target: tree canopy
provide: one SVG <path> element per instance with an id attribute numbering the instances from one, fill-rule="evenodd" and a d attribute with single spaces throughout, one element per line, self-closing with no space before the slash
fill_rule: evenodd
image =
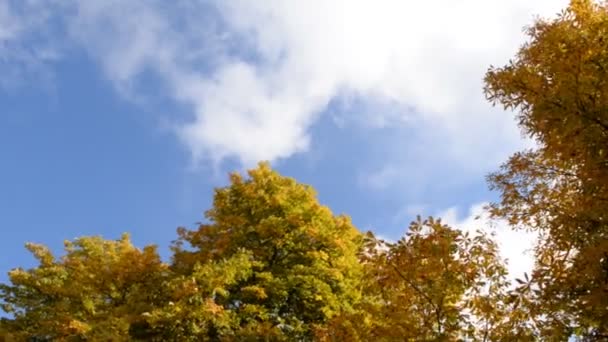
<path id="1" fill-rule="evenodd" d="M 12 315 L 11 319 L 3 318 L 0 324 L 1 330 L 16 341 L 29 340 L 49 341 L 53 340 L 124 340 L 128 339 L 130 329 L 140 321 L 141 315 L 163 302 L 163 293 L 158 285 L 162 283 L 167 275 L 167 265 L 162 263 L 154 247 L 149 246 L 141 250 L 134 247 L 131 243 L 128 236 L 124 235 L 121 239 L 113 241 L 95 237 L 79 238 L 72 242 L 65 242 L 65 255 L 59 259 L 55 258 L 45 246 L 29 243 L 27 247 L 39 262 L 38 266 L 29 270 L 18 268 L 9 273 L 11 285 L 0 285 L 0 298 L 3 303 L 3 310 Z"/>
<path id="2" fill-rule="evenodd" d="M 15 269 L 10 274 L 11 285 L 2 285 L 0 295 L 6 312 L 11 313 L 14 318 L 2 320 L 2 328 L 15 338 L 25 337 L 52 340 L 124 340 L 135 339 L 167 341 L 231 340 L 264 336 L 277 340 L 310 340 L 316 330 L 337 314 L 353 311 L 353 304 L 360 299 L 362 268 L 357 257 L 363 238 L 347 216 L 334 216 L 328 208 L 319 204 L 312 189 L 274 171 L 264 162 L 249 172 L 249 179 L 232 173 L 230 186 L 216 190 L 213 207 L 205 213 L 208 222 L 191 231 L 180 227 L 171 263 L 163 263 L 152 246 L 140 250 L 132 246 L 127 236 L 117 241 L 89 237 L 66 243 L 66 255 L 57 261 L 45 246 L 31 244 L 27 246 L 39 262 L 39 266 L 29 270 Z"/>
<path id="3" fill-rule="evenodd" d="M 574 334 L 608 339 L 608 82 L 608 4 L 584 0 L 574 0 L 555 20 L 539 20 L 527 30 L 530 40 L 510 63 L 500 68 L 491 68 L 486 76 L 486 94 L 490 100 L 507 108 L 518 110 L 517 119 L 522 130 L 536 140 L 538 145 L 536 149 L 520 152 L 511 157 L 500 170 L 489 177 L 490 185 L 501 193 L 501 201 L 492 206 L 493 216 L 507 219 L 513 226 L 539 231 L 541 238 L 536 249 L 536 266 L 530 282 L 526 284 L 528 307 L 542 337 L 561 339 Z"/>

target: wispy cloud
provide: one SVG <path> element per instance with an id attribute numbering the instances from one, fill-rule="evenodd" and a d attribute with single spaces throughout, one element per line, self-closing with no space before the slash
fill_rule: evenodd
<path id="1" fill-rule="evenodd" d="M 32 80 L 38 83 L 51 75 L 48 65 L 60 59 L 61 44 L 56 38 L 56 28 L 51 24 L 50 20 L 55 11 L 62 8 L 55 0 L 47 0 L 33 1 L 29 0 L 18 2 L 6 0 L 0 2 L 0 74 L 0 86 L 5 89 L 15 89 Z"/>
<path id="2" fill-rule="evenodd" d="M 18 23 L 13 16 L 11 9 L 5 1 L 0 4 L 0 41 L 5 42 L 8 40 L 13 39 L 19 29 Z"/>

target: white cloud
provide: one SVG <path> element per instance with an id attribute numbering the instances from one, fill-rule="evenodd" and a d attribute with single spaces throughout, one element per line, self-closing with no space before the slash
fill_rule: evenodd
<path id="1" fill-rule="evenodd" d="M 521 26 L 529 23 L 533 14 L 554 14 L 566 1 L 509 1 L 447 1 L 407 2 L 385 0 L 372 3 L 363 1 L 309 1 L 305 2 L 275 1 L 260 2 L 250 1 L 224 2 L 221 8 L 233 31 L 249 32 L 264 67 L 256 68 L 260 72 L 259 87 L 266 89 L 268 84 L 279 84 L 285 87 L 296 87 L 300 96 L 287 101 L 298 109 L 310 104 L 309 95 L 314 92 L 318 101 L 314 101 L 309 110 L 322 110 L 328 99 L 342 92 L 352 92 L 363 97 L 378 98 L 416 108 L 416 114 L 405 110 L 403 115 L 419 115 L 428 120 L 427 127 L 436 127 L 451 143 L 443 152 L 459 160 L 470 160 L 470 154 L 478 151 L 482 165 L 488 161 L 488 150 L 495 151 L 497 145 L 518 144 L 519 139 L 509 116 L 488 116 L 489 107 L 481 95 L 481 79 L 486 68 L 492 63 L 504 63 L 522 41 Z M 380 178 L 392 179 L 397 172 L 386 172 L 390 167 L 381 169 L 379 177 L 372 177 L 373 186 L 388 183 Z M 269 94 L 276 94 L 275 100 L 285 99 L 281 92 L 271 90 Z"/>
<path id="2" fill-rule="evenodd" d="M 137 96 L 136 78 L 148 70 L 157 73 L 167 84 L 171 97 L 192 107 L 193 111 L 193 120 L 186 124 L 175 127 L 179 136 L 191 149 L 195 158 L 209 157 L 216 162 L 228 157 L 235 157 L 245 164 L 251 164 L 263 159 L 275 159 L 289 156 L 296 152 L 305 150 L 309 144 L 307 130 L 323 103 L 327 103 L 329 93 L 312 89 L 305 90 L 306 82 L 286 82 L 271 69 L 265 74 L 259 66 L 232 56 L 229 51 L 239 33 L 216 32 L 214 26 L 188 17 L 206 9 L 193 3 L 190 8 L 179 8 L 173 16 L 164 12 L 162 6 L 145 1 L 117 1 L 95 2 L 78 2 L 78 17 L 71 24 L 71 31 L 74 37 L 88 49 L 93 57 L 98 59 L 110 80 L 127 96 Z"/>
<path id="3" fill-rule="evenodd" d="M 137 0 L 125 1 L 72 1 L 76 9 L 74 19 L 69 19 L 71 37 L 84 46 L 102 66 L 108 78 L 129 96 L 138 94 L 137 79 L 145 72 L 152 71 L 164 81 L 170 97 L 192 108 L 191 121 L 177 125 L 176 132 L 197 158 L 210 158 L 218 162 L 231 156 L 246 164 L 262 159 L 285 158 L 310 147 L 309 129 L 331 100 L 343 93 L 417 109 L 404 112 L 401 119 L 391 113 L 388 119 L 402 122 L 410 116 L 422 116 L 442 144 L 433 150 L 448 155 L 464 164 L 486 163 L 487 157 L 469 158 L 473 152 L 481 156 L 518 144 L 518 137 L 509 117 L 489 115 L 489 108 L 481 95 L 481 78 L 489 63 L 503 63 L 512 55 L 522 38 L 520 27 L 530 22 L 533 14 L 551 15 L 567 4 L 566 0 L 509 1 L 487 0 L 443 0 L 408 2 L 393 0 L 366 1 L 326 0 L 296 1 L 274 0 L 196 1 L 170 2 Z M 11 25 L 2 25 L 2 35 L 11 34 Z"/>
<path id="4" fill-rule="evenodd" d="M 279 78 L 284 85 L 299 84 L 327 92 L 326 98 L 350 92 L 364 98 L 381 98 L 380 102 L 388 102 L 417 110 L 401 112 L 402 117 L 388 116 L 392 123 L 409 123 L 417 126 L 424 138 L 413 143 L 407 134 L 394 143 L 402 149 L 392 154 L 402 156 L 361 176 L 361 183 L 382 190 L 401 182 L 416 183 L 429 175 L 429 170 L 441 160 L 449 167 L 478 175 L 505 159 L 508 154 L 523 145 L 511 116 L 490 109 L 481 92 L 481 79 L 489 64 L 506 62 L 522 41 L 521 27 L 531 21 L 533 14 L 552 15 L 567 1 L 514 1 L 414 2 L 380 1 L 373 4 L 355 1 L 343 2 L 255 2 L 242 1 L 232 6 L 225 5 L 224 12 L 236 32 L 250 32 L 262 60 L 267 62 L 261 70 L 261 80 Z M 385 119 L 369 122 L 370 126 L 388 126 Z M 303 96 L 293 102 L 298 108 L 309 101 Z M 375 112 L 376 117 L 385 118 L 384 112 Z M 422 118 L 411 123 L 411 115 Z"/>
<path id="5" fill-rule="evenodd" d="M 518 230 L 513 230 L 504 220 L 490 220 L 487 214 L 484 210 L 485 203 L 480 203 L 471 206 L 467 214 L 468 216 L 462 219 L 458 219 L 458 212 L 456 208 L 450 208 L 437 215 L 447 224 L 463 231 L 467 231 L 473 234 L 478 230 L 484 231 L 488 233 L 494 232 L 496 234 L 495 239 L 498 244 L 500 253 L 502 258 L 507 259 L 509 275 L 510 279 L 522 278 L 525 271 L 529 276 L 534 265 L 533 249 L 538 237 L 537 233 L 529 232 Z"/>

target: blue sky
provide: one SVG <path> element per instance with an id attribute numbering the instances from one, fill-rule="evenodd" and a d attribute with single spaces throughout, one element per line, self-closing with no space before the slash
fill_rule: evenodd
<path id="1" fill-rule="evenodd" d="M 127 231 L 138 245 L 157 243 L 165 256 L 177 226 L 194 227 L 211 203 L 213 187 L 226 185 L 228 171 L 245 169 L 267 159 L 282 173 L 317 188 L 320 200 L 335 212 L 348 214 L 362 231 L 370 229 L 387 238 L 398 238 L 415 215 L 440 215 L 463 229 L 486 227 L 486 223 L 473 220 L 483 203 L 495 199 L 483 179 L 514 151 L 531 145 L 520 137 L 510 114 L 492 107 L 483 100 L 481 79 L 489 64 L 503 65 L 525 39 L 520 29 L 536 15 L 551 15 L 566 5 L 566 1 L 442 1 L 415 4 L 386 0 L 374 2 L 374 6 L 358 1 L 146 1 L 142 0 L 112 1 L 0 0 L 0 173 L 1 281 L 10 268 L 33 263 L 23 246 L 26 241 L 43 242 L 59 252 L 64 240 L 90 234 L 114 238 Z M 511 259 L 514 273 L 529 267 L 529 260 L 522 257 L 522 242 L 532 238 L 509 232 L 504 223 L 495 223 L 504 256 Z"/>

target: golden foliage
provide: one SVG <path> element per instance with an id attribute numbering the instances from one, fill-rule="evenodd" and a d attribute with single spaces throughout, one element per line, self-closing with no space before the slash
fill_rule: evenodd
<path id="1" fill-rule="evenodd" d="M 502 194 L 501 202 L 492 206 L 494 216 L 508 219 L 511 224 L 540 232 L 541 239 L 536 249 L 537 262 L 531 281 L 525 285 L 528 312 L 535 321 L 538 335 L 545 339 L 564 340 L 574 334 L 596 338 L 608 338 L 608 161 L 607 157 L 608 139 L 608 4 L 586 0 L 576 0 L 554 20 L 539 20 L 527 30 L 530 41 L 521 48 L 515 59 L 502 68 L 491 68 L 486 76 L 486 94 L 490 100 L 507 108 L 518 110 L 519 126 L 539 143 L 537 149 L 515 154 L 499 171 L 489 177 L 490 184 Z"/>

